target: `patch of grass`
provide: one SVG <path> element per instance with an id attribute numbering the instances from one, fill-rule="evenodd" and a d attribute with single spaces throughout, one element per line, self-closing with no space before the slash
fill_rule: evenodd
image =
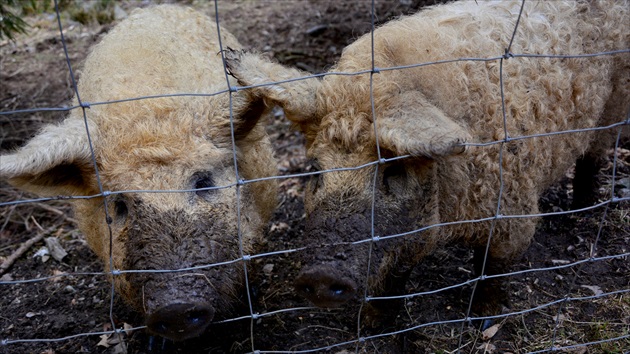
<path id="1" fill-rule="evenodd" d="M 114 0 L 96 0 L 98 1 L 77 2 L 73 8 L 68 9 L 71 19 L 72 19 L 84 25 L 88 25 L 97 23 L 102 25 L 110 23 L 115 20 L 115 8 L 116 4 Z"/>
<path id="2" fill-rule="evenodd" d="M 596 345 L 593 349 L 598 349 L 604 353 L 625 353 L 624 348 L 630 348 L 630 338 L 624 339 L 614 339 L 616 338 L 628 335 L 628 328 L 620 331 L 619 324 L 613 324 L 606 322 L 595 324 L 591 327 L 591 340 L 595 342 L 600 341 L 606 341 Z"/>
<path id="3" fill-rule="evenodd" d="M 24 17 L 39 14 L 46 12 L 52 12 L 56 9 L 54 0 L 0 0 L 0 40 L 7 38 L 11 41 L 15 39 L 14 35 L 19 33 L 26 34 L 30 26 L 24 19 Z M 72 6 L 79 6 L 78 3 L 71 0 L 57 0 L 60 11 Z"/>
<path id="4" fill-rule="evenodd" d="M 14 40 L 14 34 L 19 33 L 26 33 L 28 25 L 21 17 L 22 16 L 16 14 L 19 10 L 20 3 L 16 0 L 0 0 L 0 40 L 7 38 L 10 40 Z"/>

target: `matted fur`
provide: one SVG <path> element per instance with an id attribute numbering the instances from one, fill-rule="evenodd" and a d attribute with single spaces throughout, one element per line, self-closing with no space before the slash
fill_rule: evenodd
<path id="1" fill-rule="evenodd" d="M 394 70 L 383 70 L 392 67 L 465 58 L 501 58 L 509 44 L 522 1 L 463 1 L 427 8 L 417 14 L 389 22 L 374 32 L 374 64 L 372 60 L 372 36 L 366 34 L 345 49 L 338 63 L 323 80 L 310 79 L 253 88 L 271 104 L 282 105 L 288 117 L 306 134 L 308 154 L 323 169 L 358 166 L 377 160 L 377 136 L 383 157 L 410 155 L 414 158 L 380 166 L 374 180 L 375 168 L 322 174 L 306 193 L 307 232 L 313 243 L 355 241 L 370 237 L 372 195 L 375 190 L 375 233 L 382 236 L 409 231 L 440 222 L 475 220 L 496 216 L 537 214 L 539 195 L 564 174 L 579 157 L 595 159 L 611 142 L 616 131 L 578 133 L 511 141 L 482 147 L 467 146 L 463 143 L 487 143 L 516 137 L 601 126 L 624 120 L 630 107 L 630 55 L 626 53 L 585 58 L 504 58 L 503 65 L 506 122 L 504 126 L 500 81 L 500 61 L 461 61 Z M 626 1 L 527 1 L 510 50 L 514 53 L 557 55 L 589 54 L 630 48 L 630 3 Z M 383 257 L 371 280 L 373 293 L 388 291 L 382 287 L 389 273 L 420 259 L 437 244 L 459 239 L 483 251 L 490 234 L 490 222 L 468 222 L 455 226 L 435 228 L 410 236 L 371 261 Z M 533 236 L 537 220 L 531 217 L 496 221 L 485 271 L 491 274 L 503 271 L 505 265 L 525 250 Z M 306 76 L 303 72 L 275 64 L 253 53 L 234 54 L 227 60 L 232 74 L 244 85 L 257 85 Z M 364 273 L 366 248 L 357 247 L 336 253 L 354 257 L 344 262 L 319 254 L 305 261 L 304 272 L 333 264 L 327 273 L 338 272 L 341 284 L 365 284 Z M 373 74 L 371 86 L 369 73 L 356 76 L 337 75 L 333 73 L 370 71 L 373 65 L 382 71 Z M 369 223 L 355 228 L 356 232 L 338 232 L 339 224 L 348 223 Z M 320 301 L 317 295 L 307 295 L 314 303 Z"/>
<path id="2" fill-rule="evenodd" d="M 239 179 L 268 177 L 277 174 L 271 146 L 263 127 L 255 124 L 264 109 L 260 100 L 254 100 L 245 92 L 232 94 L 236 142 L 234 148 L 230 128 L 230 101 L 227 93 L 204 97 L 164 97 L 103 104 L 107 102 L 168 94 L 212 94 L 229 89 L 221 56 L 216 23 L 194 10 L 171 5 L 162 5 L 134 12 L 114 28 L 91 50 L 81 74 L 78 90 L 82 102 L 91 104 L 86 113 L 94 150 L 94 156 L 104 191 L 185 190 L 198 187 L 225 186 L 237 183 L 232 148 L 236 149 Z M 130 192 L 108 198 L 108 218 L 106 218 L 103 198 L 73 200 L 78 222 L 90 246 L 108 267 L 111 253 L 113 269 L 175 269 L 238 259 L 240 243 L 245 254 L 251 253 L 275 207 L 276 183 L 270 180 L 240 186 L 241 219 L 237 220 L 237 193 L 235 187 L 206 192 L 154 193 Z M 61 124 L 47 126 L 24 147 L 0 159 L 0 175 L 19 187 L 43 195 L 97 195 L 99 191 L 81 109 L 74 109 Z M 116 287 L 127 301 L 148 314 L 172 302 L 192 301 L 207 302 L 224 311 L 235 301 L 242 286 L 242 263 L 226 268 L 198 271 L 206 278 L 190 277 L 186 280 L 160 275 L 140 277 L 128 274 L 113 277 Z M 223 29 L 221 33 L 223 47 L 240 48 L 239 42 Z M 170 289 L 158 290 L 170 281 Z M 110 253 L 110 227 L 113 249 Z"/>

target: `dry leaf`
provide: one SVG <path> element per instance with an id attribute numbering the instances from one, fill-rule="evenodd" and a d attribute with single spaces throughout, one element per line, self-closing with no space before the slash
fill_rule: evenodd
<path id="1" fill-rule="evenodd" d="M 110 344 L 109 346 L 108 341 L 109 335 L 105 334 L 104 334 L 100 336 L 101 340 L 97 343 L 97 346 L 102 346 L 108 348 L 109 348 Z"/>
<path id="2" fill-rule="evenodd" d="M 270 228 L 270 232 L 281 231 L 285 231 L 289 229 L 290 228 L 288 224 L 283 222 L 277 222 L 279 223 L 274 223 Z"/>
<path id="3" fill-rule="evenodd" d="M 127 354 L 128 352 L 126 343 L 124 341 L 119 343 L 112 349 L 112 353 L 115 354 Z"/>
<path id="4" fill-rule="evenodd" d="M 125 334 L 129 335 L 130 334 L 131 334 L 133 326 L 127 323 L 123 323 L 123 328 L 125 332 Z"/>
<path id="5" fill-rule="evenodd" d="M 565 265 L 570 263 L 570 261 L 566 260 L 556 260 L 552 259 L 551 261 L 553 265 Z"/>
<path id="6" fill-rule="evenodd" d="M 33 258 L 40 257 L 41 257 L 42 262 L 45 263 L 50 257 L 50 253 L 47 247 L 41 247 L 38 251 L 34 253 Z"/>
<path id="7" fill-rule="evenodd" d="M 296 198 L 301 196 L 301 194 L 297 186 L 289 188 L 286 192 L 286 194 L 291 197 Z"/>
<path id="8" fill-rule="evenodd" d="M 113 333 L 111 334 L 110 334 L 107 340 L 107 342 L 110 346 L 119 344 L 124 342 L 123 334 L 121 333 Z"/>
<path id="9" fill-rule="evenodd" d="M 63 277 L 59 275 L 66 274 L 62 271 L 57 269 L 54 269 L 52 272 L 53 278 L 50 279 L 50 281 L 54 282 L 58 282 L 62 280 L 63 278 Z"/>
<path id="10" fill-rule="evenodd" d="M 558 314 L 560 315 L 554 316 L 552 317 L 554 321 L 560 322 L 560 323 L 564 321 L 566 318 L 567 317 L 562 314 Z"/>
<path id="11" fill-rule="evenodd" d="M 67 256 L 67 252 L 65 250 L 61 245 L 57 237 L 50 237 L 46 238 L 45 238 L 45 242 L 50 254 L 53 258 L 59 262 L 60 262 L 64 259 L 63 258 Z"/>
<path id="12" fill-rule="evenodd" d="M 590 290 L 594 293 L 594 295 L 598 296 L 603 294 L 603 292 L 599 286 L 594 286 L 582 285 L 583 288 L 586 288 Z"/>
<path id="13" fill-rule="evenodd" d="M 267 276 L 271 276 L 272 273 L 274 268 L 274 264 L 268 263 L 270 264 L 266 264 L 263 268 L 263 273 Z"/>
<path id="14" fill-rule="evenodd" d="M 500 327 L 499 323 L 494 325 L 488 328 L 482 332 L 482 340 L 488 340 L 492 338 L 498 331 Z"/>
<path id="15" fill-rule="evenodd" d="M 484 343 L 476 348 L 476 349 L 481 350 L 483 350 L 483 353 L 494 353 L 496 350 L 496 346 L 490 343 Z"/>

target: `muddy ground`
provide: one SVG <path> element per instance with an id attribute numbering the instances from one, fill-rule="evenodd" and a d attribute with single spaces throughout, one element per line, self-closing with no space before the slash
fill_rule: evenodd
<path id="1" fill-rule="evenodd" d="M 61 262 L 36 256 L 45 243 L 37 242 L 3 275 L 0 289 L 0 353 L 240 353 L 254 350 L 283 351 L 307 350 L 336 353 L 359 351 L 369 353 L 450 353 L 459 348 L 465 353 L 519 353 L 579 345 L 565 351 L 577 353 L 628 353 L 630 347 L 630 263 L 627 256 L 556 269 L 524 273 L 510 276 L 512 311 L 530 311 L 502 319 L 497 334 L 483 334 L 473 326 L 442 322 L 464 318 L 470 297 L 471 285 L 406 299 L 400 309 L 391 307 L 396 319 L 386 326 L 359 329 L 361 336 L 411 329 L 404 332 L 346 345 L 339 343 L 356 341 L 358 304 L 335 310 L 298 309 L 260 317 L 212 325 L 205 337 L 178 344 L 149 337 L 140 329 L 125 335 L 121 345 L 113 337 L 81 334 L 111 330 L 112 319 L 117 327 L 142 327 L 142 318 L 115 297 L 111 306 L 111 288 L 101 272 L 103 268 L 77 230 L 69 205 L 61 200 L 0 207 L 0 263 L 14 253 L 27 240 L 38 235 L 55 236 L 68 254 Z M 237 36 L 245 46 L 267 52 L 281 62 L 312 72 L 320 72 L 332 65 L 344 46 L 370 28 L 370 1 L 239 1 L 219 3 L 221 24 Z M 27 18 L 32 27 L 28 35 L 19 35 L 16 42 L 0 42 L 0 111 L 7 111 L 40 107 L 58 107 L 68 104 L 72 94 L 70 79 L 53 14 L 44 14 Z M 599 257 L 630 253 L 630 221 L 628 201 L 581 213 L 546 217 L 541 222 L 534 244 L 513 270 L 524 270 L 567 265 L 590 257 L 594 250 Z M 255 314 L 309 306 L 293 293 L 291 280 L 299 270 L 299 252 L 259 258 L 250 264 L 252 307 Z M 406 289 L 409 294 L 445 288 L 471 279 L 471 253 L 463 247 L 453 246 L 440 250 L 416 268 Z M 302 178 L 289 178 L 281 181 L 280 206 L 270 224 L 265 251 L 292 250 L 303 231 Z M 292 130 L 280 113 L 267 122 L 283 175 L 307 170 L 302 136 Z M 42 124 L 63 119 L 63 112 L 0 115 L 0 152 L 22 145 Z M 89 47 L 109 31 L 113 23 L 82 25 L 64 15 L 62 19 L 72 65 L 79 69 Z M 630 187 L 630 146 L 617 148 L 616 180 L 611 180 L 613 160 L 599 176 L 602 200 L 606 199 L 613 184 L 621 197 Z M 548 191 L 540 204 L 544 212 L 568 210 L 571 202 L 571 170 L 566 178 Z M 418 9 L 424 1 L 377 1 L 377 22 Z M 0 183 L 0 203 L 33 197 Z M 10 280 L 27 280 L 61 273 L 73 275 L 29 283 L 9 284 Z M 603 293 L 609 295 L 557 304 L 549 304 L 567 297 L 589 297 Z M 192 2 L 198 9 L 214 16 L 213 4 Z M 146 3 L 122 3 L 119 8 L 127 12 Z M 234 313 L 234 317 L 250 315 L 245 304 Z M 41 339 L 32 343 L 12 340 Z M 581 344 L 604 341 L 586 346 Z"/>

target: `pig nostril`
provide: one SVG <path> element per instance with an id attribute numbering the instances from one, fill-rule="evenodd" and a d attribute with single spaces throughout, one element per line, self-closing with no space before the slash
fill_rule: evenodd
<path id="1" fill-rule="evenodd" d="M 306 285 L 302 285 L 298 287 L 298 290 L 306 294 L 312 294 L 315 292 L 313 287 Z"/>
<path id="2" fill-rule="evenodd" d="M 168 325 L 164 322 L 159 322 L 154 325 L 155 327 L 155 331 L 156 331 L 160 333 L 165 333 L 168 329 Z"/>
<path id="3" fill-rule="evenodd" d="M 177 341 L 195 337 L 203 333 L 213 319 L 215 309 L 206 304 L 192 303 L 178 303 L 165 306 L 151 314 L 147 319 L 147 326 L 150 331 L 166 338 Z"/>
<path id="4" fill-rule="evenodd" d="M 332 284 L 329 288 L 329 289 L 334 296 L 342 296 L 351 289 L 348 288 L 348 287 L 341 284 Z"/>
<path id="5" fill-rule="evenodd" d="M 296 291 L 314 304 L 319 307 L 338 307 L 347 302 L 355 296 L 357 285 L 352 279 L 339 274 L 340 272 L 325 266 L 304 270 L 296 279 L 294 284 Z"/>
<path id="6" fill-rule="evenodd" d="M 195 325 L 209 321 L 210 313 L 209 315 L 208 311 L 204 311 L 200 310 L 201 311 L 191 311 L 187 316 L 187 318 L 190 324 Z"/>

